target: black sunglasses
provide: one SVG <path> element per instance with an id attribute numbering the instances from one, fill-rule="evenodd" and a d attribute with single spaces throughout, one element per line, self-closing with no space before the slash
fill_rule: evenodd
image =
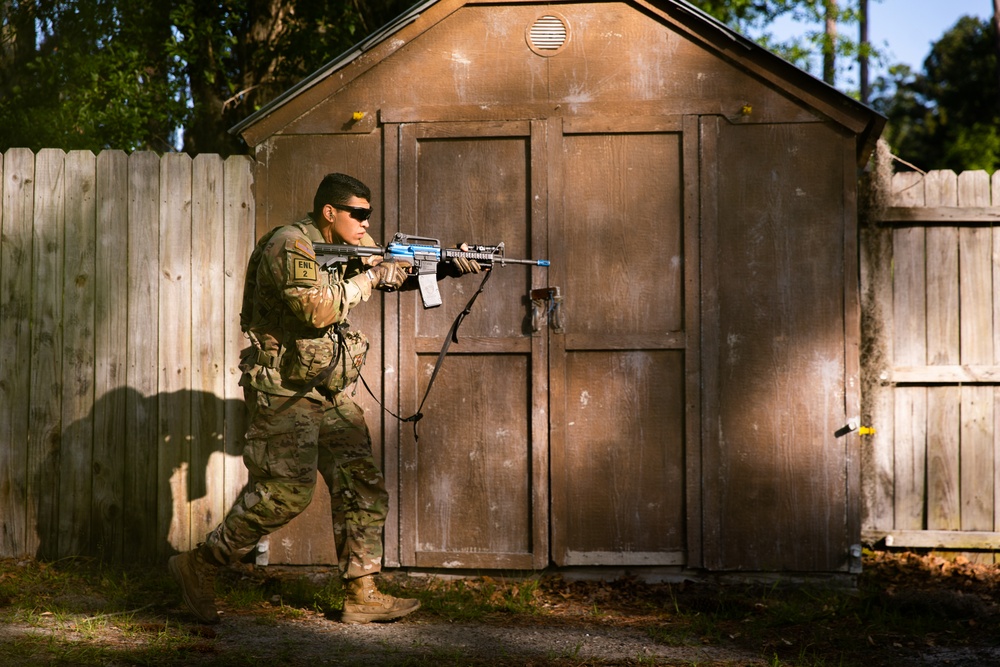
<path id="1" fill-rule="evenodd" d="M 358 221 L 364 221 L 369 219 L 373 212 L 373 208 L 369 207 L 355 207 L 337 204 L 330 204 L 333 208 L 348 212 L 352 218 Z"/>

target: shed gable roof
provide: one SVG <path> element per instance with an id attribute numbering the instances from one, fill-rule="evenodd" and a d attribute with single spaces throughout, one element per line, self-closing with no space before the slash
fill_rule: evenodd
<path id="1" fill-rule="evenodd" d="M 768 51 L 684 0 L 625 0 L 624 4 L 654 17 L 674 30 L 685 35 L 700 46 L 748 73 L 781 90 L 783 94 L 838 124 L 857 137 L 857 157 L 859 164 L 866 161 L 885 124 L 885 118 L 873 110 Z M 295 85 L 231 129 L 231 133 L 240 134 L 249 145 L 254 146 L 283 130 L 342 88 L 413 41 L 463 7 L 480 4 L 479 0 L 425 0 Z M 576 5 L 607 0 L 575 0 Z M 556 12 L 559 4 L 546 3 Z"/>

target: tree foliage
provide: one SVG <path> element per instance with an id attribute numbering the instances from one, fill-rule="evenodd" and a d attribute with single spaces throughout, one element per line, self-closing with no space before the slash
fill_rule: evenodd
<path id="1" fill-rule="evenodd" d="M 403 11 L 411 0 L 225 0 L 216 4 L 199 0 L 34 0 L 0 0 L 0 150 L 15 146 L 100 150 L 106 148 L 172 150 L 182 141 L 184 151 L 228 154 L 246 150 L 226 129 Z"/>
<path id="2" fill-rule="evenodd" d="M 114 4 L 95 2 L 86 7 L 49 1 L 25 2 L 14 0 L 2 4 L 3 22 L 0 31 L 0 146 L 83 148 L 111 146 L 126 148 L 151 147 L 161 150 L 169 146 L 170 132 L 182 121 L 185 113 L 178 82 L 172 76 L 164 51 L 170 27 L 163 7 L 134 0 Z"/>
<path id="3" fill-rule="evenodd" d="M 768 0 L 688 0 L 694 5 L 741 33 L 754 37 L 755 41 L 805 70 L 818 76 L 823 58 L 839 63 L 834 74 L 828 76 L 828 83 L 835 84 L 835 74 L 842 74 L 852 67 L 855 59 L 861 54 L 869 57 L 878 55 L 871 46 L 850 38 L 847 31 L 840 30 L 832 34 L 826 28 L 827 19 L 844 28 L 857 25 L 860 19 L 857 0 Z M 784 17 L 801 24 L 806 28 L 801 35 L 782 40 L 778 39 L 770 28 L 775 21 Z"/>
<path id="4" fill-rule="evenodd" d="M 992 172 L 1000 166 L 1000 92 L 997 87 L 998 73 L 995 29 L 991 22 L 968 16 L 962 18 L 934 44 L 923 65 L 924 72 L 914 72 L 902 65 L 890 69 L 889 75 L 877 82 L 878 95 L 872 104 L 888 117 L 885 137 L 896 154 L 923 169 L 985 169 Z"/>

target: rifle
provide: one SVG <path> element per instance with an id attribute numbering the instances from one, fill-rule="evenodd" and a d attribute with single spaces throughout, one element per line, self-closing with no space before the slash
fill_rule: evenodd
<path id="1" fill-rule="evenodd" d="M 505 257 L 505 249 L 502 241 L 496 245 L 470 245 L 468 250 L 453 248 L 442 248 L 438 239 L 397 233 L 386 248 L 337 244 L 313 243 L 317 260 L 321 267 L 328 270 L 337 264 L 346 262 L 353 257 L 365 258 L 379 255 L 390 261 L 406 261 L 412 265 L 411 274 L 416 275 L 424 308 L 434 308 L 442 304 L 437 282 L 438 267 L 441 263 L 457 257 L 474 260 L 489 270 L 494 265 L 519 264 L 549 267 L 549 260 L 513 259 Z"/>

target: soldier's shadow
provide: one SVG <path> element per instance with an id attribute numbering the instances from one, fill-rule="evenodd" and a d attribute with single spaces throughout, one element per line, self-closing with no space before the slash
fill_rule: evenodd
<path id="1" fill-rule="evenodd" d="M 241 458 L 247 421 L 243 400 L 222 398 L 210 392 L 184 390 L 147 396 L 132 387 L 122 387 L 98 397 L 88 415 L 45 437 L 45 452 L 32 474 L 38 546 L 36 556 L 45 560 L 84 555 L 110 562 L 155 563 L 194 545 L 219 522 L 248 479 Z"/>

